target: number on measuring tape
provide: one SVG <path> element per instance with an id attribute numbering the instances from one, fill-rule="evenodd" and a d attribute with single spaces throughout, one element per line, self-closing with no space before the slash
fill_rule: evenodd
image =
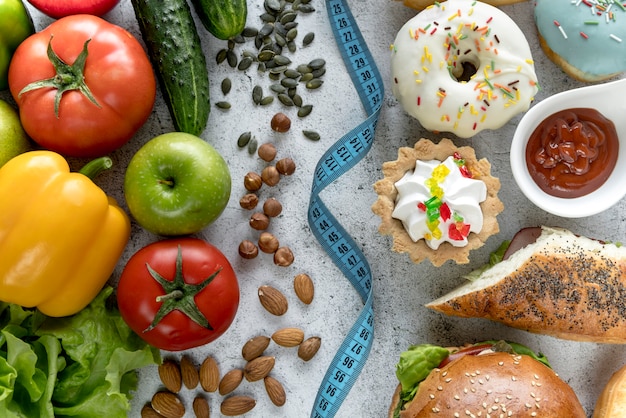
<path id="1" fill-rule="evenodd" d="M 314 173 L 308 212 L 308 221 L 313 233 L 329 256 L 358 292 L 364 304 L 363 309 L 345 338 L 327 370 L 316 397 L 311 414 L 312 418 L 325 418 L 334 417 L 360 373 L 370 352 L 374 333 L 374 320 L 371 271 L 368 262 L 354 241 L 328 209 L 318 195 L 321 191 L 339 177 L 347 172 L 368 153 L 372 145 L 384 92 L 380 74 L 351 12 L 344 0 L 327 0 L 326 5 L 331 27 L 342 58 L 368 117 L 330 147 L 319 160 Z"/>

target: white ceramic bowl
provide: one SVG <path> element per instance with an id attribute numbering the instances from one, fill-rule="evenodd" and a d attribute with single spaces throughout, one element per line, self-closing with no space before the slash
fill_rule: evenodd
<path id="1" fill-rule="evenodd" d="M 560 93 L 542 101 L 533 106 L 523 117 L 517 127 L 511 144 L 510 159 L 513 176 L 524 195 L 535 205 L 549 213 L 566 218 L 578 218 L 590 216 L 601 212 L 613 206 L 626 195 L 626 79 L 608 83 L 580 88 Z M 529 174 L 526 163 L 525 154 L 527 141 L 534 129 L 547 117 L 561 110 L 571 108 L 594 108 L 615 124 L 619 140 L 619 151 L 616 165 L 611 175 L 600 188 L 589 194 L 575 198 L 561 198 L 550 195 L 540 189 Z"/>

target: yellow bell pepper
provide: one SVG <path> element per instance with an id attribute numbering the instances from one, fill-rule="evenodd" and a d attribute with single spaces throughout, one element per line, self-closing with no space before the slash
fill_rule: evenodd
<path id="1" fill-rule="evenodd" d="M 111 160 L 106 158 L 95 160 L 85 166 L 81 172 L 71 172 L 67 161 L 60 155 L 50 151 L 32 151 L 16 156 L 0 168 L 0 300 L 28 307 L 36 307 L 46 315 L 59 317 L 74 314 L 89 304 L 108 281 L 130 237 L 130 222 L 126 213 L 91 180 L 90 175 L 97 174 Z"/>

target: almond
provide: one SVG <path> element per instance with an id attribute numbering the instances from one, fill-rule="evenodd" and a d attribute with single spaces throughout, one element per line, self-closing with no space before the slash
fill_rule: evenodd
<path id="1" fill-rule="evenodd" d="M 288 308 L 288 302 L 286 298 L 281 291 L 273 287 L 267 285 L 259 286 L 258 295 L 261 305 L 270 313 L 274 315 L 279 316 L 283 315 L 287 312 Z"/>
<path id="2" fill-rule="evenodd" d="M 248 396 L 240 395 L 236 395 L 227 398 L 222 401 L 220 409 L 223 415 L 228 416 L 235 416 L 244 414 L 248 412 L 254 408 L 256 404 L 256 400 Z"/>
<path id="3" fill-rule="evenodd" d="M 309 275 L 302 273 L 295 276 L 293 285 L 296 296 L 304 303 L 308 305 L 313 301 L 314 295 L 314 285 L 312 280 Z"/>
<path id="4" fill-rule="evenodd" d="M 208 356 L 203 362 L 200 367 L 199 376 L 199 381 L 202 388 L 207 392 L 215 392 L 218 388 L 219 383 L 220 375 L 218 366 L 216 361 L 212 356 Z"/>
<path id="5" fill-rule="evenodd" d="M 267 393 L 270 399 L 274 405 L 279 406 L 283 406 L 286 401 L 286 394 L 284 389 L 282 385 L 278 380 L 271 376 L 266 376 L 264 379 L 264 385 Z"/>
<path id="6" fill-rule="evenodd" d="M 321 345 L 321 338 L 316 336 L 307 339 L 301 343 L 298 349 L 298 355 L 302 360 L 307 361 L 313 358 L 319 349 Z"/>
<path id="7" fill-rule="evenodd" d="M 185 408 L 180 399 L 176 394 L 166 391 L 159 391 L 152 396 L 151 405 L 154 410 L 166 418 L 182 418 L 185 413 Z"/>
<path id="8" fill-rule="evenodd" d="M 196 418 L 210 418 L 210 408 L 207 399 L 201 396 L 196 396 L 193 401 L 193 410 L 195 414 Z"/>
<path id="9" fill-rule="evenodd" d="M 161 381 L 167 390 L 168 389 L 170 392 L 177 393 L 181 390 L 182 382 L 181 372 L 180 368 L 176 361 L 172 359 L 165 359 L 158 367 L 158 373 Z"/>
<path id="10" fill-rule="evenodd" d="M 304 338 L 304 333 L 301 329 L 297 328 L 288 328 L 290 327 L 277 330 L 271 337 L 274 342 L 279 345 L 285 347 L 294 347 L 298 345 L 303 342 Z"/>
<path id="11" fill-rule="evenodd" d="M 142 407 L 140 414 L 141 414 L 141 418 L 163 418 L 163 415 L 162 415 L 155 411 L 151 405 L 147 404 Z"/>
<path id="12" fill-rule="evenodd" d="M 269 374 L 269 373 L 273 368 L 275 364 L 275 358 L 271 356 L 262 356 L 254 359 L 250 361 L 245 365 L 244 370 L 244 377 L 250 382 L 258 381 L 262 379 Z"/>
<path id="13" fill-rule="evenodd" d="M 220 395 L 226 395 L 230 393 L 237 388 L 243 379 L 244 373 L 242 369 L 233 369 L 224 375 L 219 384 L 219 391 Z"/>
<path id="14" fill-rule="evenodd" d="M 198 385 L 199 381 L 199 373 L 197 368 L 189 356 L 183 355 L 180 361 L 180 366 L 182 378 L 183 383 L 187 389 L 194 389 Z"/>
<path id="15" fill-rule="evenodd" d="M 246 342 L 242 348 L 242 355 L 245 360 L 249 361 L 262 355 L 269 345 L 270 341 L 271 341 L 269 337 L 263 335 L 254 337 Z"/>

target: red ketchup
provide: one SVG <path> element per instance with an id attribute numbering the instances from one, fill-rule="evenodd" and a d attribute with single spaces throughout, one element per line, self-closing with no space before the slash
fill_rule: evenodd
<path id="1" fill-rule="evenodd" d="M 614 168 L 617 160 L 619 144 L 617 133 L 613 122 L 594 109 L 588 108 L 574 108 L 560 111 L 548 117 L 540 123 L 530 137 L 526 149 L 526 162 L 530 175 L 538 186 L 545 192 L 553 196 L 565 198 L 574 198 L 586 195 L 597 189 L 607 180 Z"/>

